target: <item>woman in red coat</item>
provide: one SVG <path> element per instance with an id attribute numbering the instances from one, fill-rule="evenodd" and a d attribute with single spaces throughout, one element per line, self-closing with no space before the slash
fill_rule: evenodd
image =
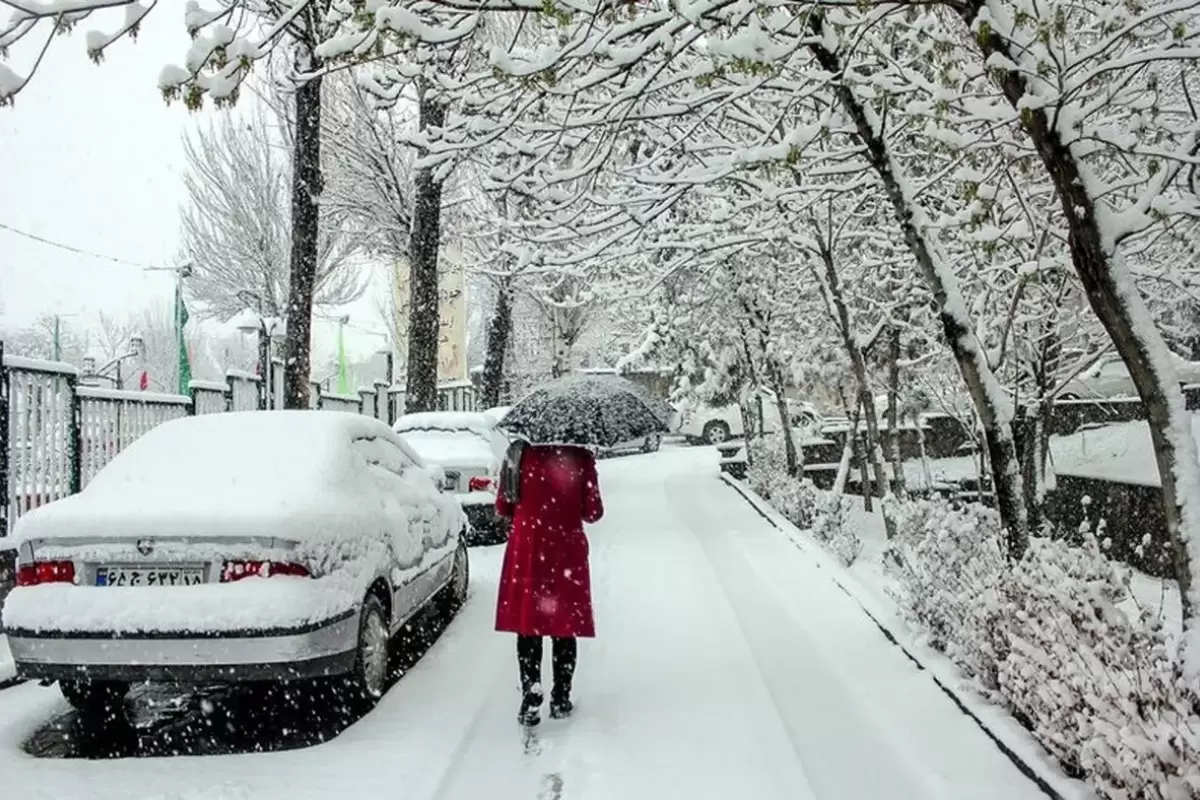
<path id="1" fill-rule="evenodd" d="M 523 697 L 518 718 L 526 725 L 538 724 L 543 698 L 541 675 L 544 636 L 552 637 L 554 686 L 551 695 L 550 716 L 561 719 L 572 711 L 571 684 L 577 659 L 576 638 L 595 636 L 588 561 L 589 545 L 582 524 L 598 522 L 604 514 L 593 453 L 581 447 L 529 445 L 519 441 L 510 448 L 502 473 L 496 504 L 498 514 L 513 519 L 505 553 L 499 587 L 496 630 L 517 633 L 517 647 Z"/>

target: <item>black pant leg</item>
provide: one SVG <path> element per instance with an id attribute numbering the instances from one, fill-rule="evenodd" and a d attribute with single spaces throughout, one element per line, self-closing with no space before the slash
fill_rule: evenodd
<path id="1" fill-rule="evenodd" d="M 534 685 L 541 683 L 541 671 L 543 656 L 543 639 L 539 636 L 517 636 L 517 654 L 521 680 L 522 691 L 528 695 Z"/>
<path id="2" fill-rule="evenodd" d="M 573 676 L 577 662 L 577 640 L 573 637 L 554 638 L 552 645 L 554 684 L 553 692 L 555 697 L 565 700 L 570 698 Z"/>

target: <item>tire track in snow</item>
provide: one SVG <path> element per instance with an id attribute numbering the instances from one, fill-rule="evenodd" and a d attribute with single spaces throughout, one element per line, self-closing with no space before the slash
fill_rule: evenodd
<path id="1" fill-rule="evenodd" d="M 732 496 L 727 487 L 704 493 L 702 503 L 682 502 L 683 488 L 677 478 L 668 483 L 677 506 L 694 519 L 693 533 L 703 545 L 721 585 L 744 626 L 752 650 L 780 704 L 801 758 L 812 765 L 813 777 L 823 797 L 954 798 L 1008 798 L 1040 796 L 1024 776 L 999 759 L 972 727 L 960 728 L 962 716 L 947 713 L 944 698 L 923 680 L 923 675 L 893 649 L 882 645 L 874 628 L 811 558 L 777 538 L 774 528 L 763 527 L 759 512 L 738 498 L 735 506 L 725 505 Z M 958 761 L 936 750 L 938 736 L 929 727 L 944 724 L 954 731 L 945 748 L 966 755 Z M 822 711 L 818 728 L 826 735 L 814 737 L 811 725 L 797 724 L 806 707 Z M 868 750 L 872 772 L 888 776 L 884 785 L 873 784 L 858 754 Z M 782 645 L 790 652 L 786 665 L 767 652 L 779 652 Z M 909 716 L 896 717 L 900 709 Z"/>
<path id="2" fill-rule="evenodd" d="M 654 457 L 610 462 L 600 476 L 609 515 L 594 536 L 593 575 L 600 634 L 593 654 L 581 655 L 581 669 L 586 669 L 585 695 L 589 713 L 576 721 L 569 747 L 578 752 L 598 754 L 592 770 L 571 770 L 566 793 L 573 800 L 656 800 L 667 797 L 709 798 L 750 797 L 760 800 L 815 798 L 774 711 L 771 697 L 746 647 L 739 645 L 739 623 L 727 601 L 716 591 L 709 562 L 666 492 L 666 477 L 677 470 L 704 479 L 693 450 Z"/>
<path id="3" fill-rule="evenodd" d="M 973 710 L 954 688 L 934 672 L 929 670 L 913 652 L 897 638 L 889 626 L 863 603 L 836 574 L 828 574 L 829 578 L 838 588 L 858 605 L 863 613 L 873 622 L 882 636 L 893 646 L 900 650 L 918 670 L 924 672 L 959 709 L 962 713 L 973 721 L 977 726 L 1015 766 L 1051 800 L 1066 800 L 1066 796 L 1052 785 L 1029 760 L 1018 753 Z M 735 491 L 765 520 L 784 535 L 799 552 L 807 552 L 807 546 L 786 530 L 760 507 L 761 500 L 752 497 L 740 483 L 723 476 L 722 480 Z"/>
<path id="4" fill-rule="evenodd" d="M 935 787 L 910 787 L 895 779 L 909 772 L 897 761 L 890 770 L 880 768 L 878 751 L 873 751 L 871 769 L 856 763 L 853 770 L 835 766 L 839 749 L 843 762 L 863 744 L 850 714 L 843 713 L 854 705 L 831 677 L 832 670 L 814 660 L 811 642 L 801 649 L 796 623 L 773 602 L 745 557 L 730 543 L 724 514 L 707 500 L 695 501 L 705 495 L 687 487 L 677 476 L 666 480 L 666 493 L 706 558 L 714 586 L 738 622 L 742 641 L 755 665 L 792 750 L 807 775 L 814 796 L 831 800 L 886 797 L 890 800 L 931 800 L 945 796 Z M 809 692 L 808 687 L 823 683 L 825 691 Z M 782 643 L 787 643 L 786 658 L 779 658 Z M 844 748 L 830 747 L 830 742 L 845 742 Z M 768 620 L 775 622 L 772 630 L 765 630 Z M 776 653 L 768 658 L 764 653 L 769 649 Z"/>

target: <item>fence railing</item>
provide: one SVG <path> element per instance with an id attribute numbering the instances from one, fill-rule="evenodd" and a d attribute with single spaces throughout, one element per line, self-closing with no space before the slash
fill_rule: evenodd
<path id="1" fill-rule="evenodd" d="M 225 382 L 192 380 L 188 396 L 111 389 L 83 385 L 77 368 L 68 364 L 6 356 L 0 341 L 0 498 L 0 537 L 6 536 L 16 518 L 32 509 L 78 492 L 121 450 L 156 425 L 182 416 L 265 409 L 269 403 L 261 376 L 239 371 L 228 371 Z M 379 382 L 349 395 L 323 393 L 318 382 L 311 385 L 311 408 L 364 414 L 392 424 L 404 412 L 404 389 Z M 445 410 L 475 410 L 478 402 L 472 384 L 462 383 L 438 388 L 439 407 Z M 273 363 L 270 407 L 283 408 L 283 363 Z"/>

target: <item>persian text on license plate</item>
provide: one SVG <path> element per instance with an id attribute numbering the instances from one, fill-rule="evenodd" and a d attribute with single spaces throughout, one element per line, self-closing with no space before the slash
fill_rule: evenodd
<path id="1" fill-rule="evenodd" d="M 140 567 L 106 566 L 97 568 L 96 579 L 96 586 L 180 586 L 204 584 L 205 572 L 204 567 Z"/>

